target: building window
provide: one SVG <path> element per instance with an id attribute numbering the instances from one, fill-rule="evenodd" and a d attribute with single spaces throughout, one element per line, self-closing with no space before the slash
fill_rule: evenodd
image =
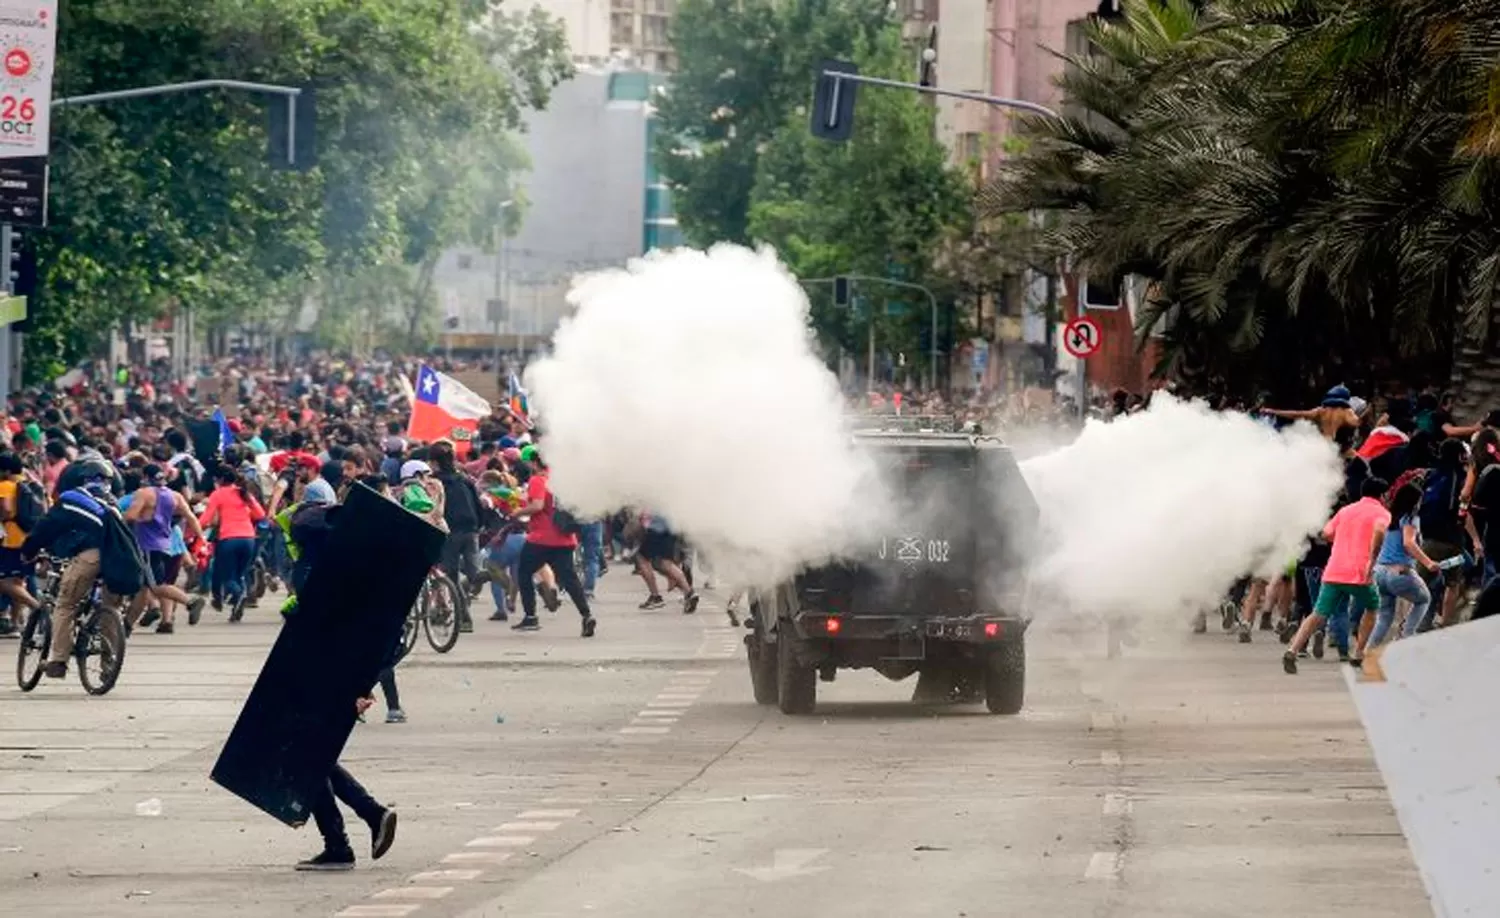
<path id="1" fill-rule="evenodd" d="M 647 15 L 642 17 L 643 31 L 643 43 L 646 48 L 661 49 L 668 46 L 668 18 L 661 15 Z"/>
<path id="2" fill-rule="evenodd" d="M 634 44 L 635 31 L 634 26 L 634 15 L 630 13 L 611 13 L 611 43 L 616 46 L 627 47 Z"/>

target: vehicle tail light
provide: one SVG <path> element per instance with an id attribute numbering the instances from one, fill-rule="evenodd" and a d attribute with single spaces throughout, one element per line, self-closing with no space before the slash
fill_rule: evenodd
<path id="1" fill-rule="evenodd" d="M 995 638 L 1000 636 L 1001 630 L 1000 623 L 996 622 L 986 622 L 984 625 L 984 633 L 987 638 Z"/>
<path id="2" fill-rule="evenodd" d="M 841 629 L 841 621 L 837 618 L 831 617 L 825 620 L 825 629 L 828 634 L 838 634 Z"/>

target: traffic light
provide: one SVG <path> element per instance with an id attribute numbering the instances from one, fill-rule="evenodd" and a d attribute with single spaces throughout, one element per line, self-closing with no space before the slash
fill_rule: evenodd
<path id="1" fill-rule="evenodd" d="M 834 302 L 837 307 L 847 307 L 850 303 L 850 285 L 849 278 L 844 276 L 839 276 L 834 278 Z"/>
<path id="2" fill-rule="evenodd" d="M 920 86 L 930 88 L 936 86 L 937 80 L 937 51 L 938 29 L 937 23 L 931 23 L 928 27 L 928 34 L 927 41 L 920 54 L 918 72 L 918 82 Z"/>
<path id="3" fill-rule="evenodd" d="M 29 318 L 36 310 L 37 262 L 33 243 L 19 231 L 12 227 L 8 229 L 9 243 L 3 250 L 9 262 L 4 266 L 7 273 L 5 278 L 12 295 L 27 298 L 27 306 L 23 318 L 10 322 L 9 330 L 26 333 L 30 327 Z"/>
<path id="4" fill-rule="evenodd" d="M 279 94 L 271 95 L 268 106 L 268 157 L 274 168 L 293 171 L 308 171 L 316 165 L 316 89 L 305 85 L 295 100 L 295 117 L 288 118 L 292 97 Z M 289 138 L 289 133 L 293 128 L 294 136 Z"/>
<path id="5" fill-rule="evenodd" d="M 812 136 L 831 141 L 847 141 L 852 134 L 853 119 L 856 97 L 857 83 L 827 74 L 858 74 L 858 66 L 848 61 L 824 60 L 817 66 L 811 122 Z"/>

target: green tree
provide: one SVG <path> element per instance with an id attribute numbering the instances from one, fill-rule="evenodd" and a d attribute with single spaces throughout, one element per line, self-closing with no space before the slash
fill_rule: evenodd
<path id="1" fill-rule="evenodd" d="M 792 112 L 763 148 L 749 210 L 749 233 L 754 240 L 773 244 L 792 270 L 802 277 L 858 274 L 937 286 L 943 281 L 932 269 L 953 227 L 966 219 L 971 192 L 964 178 L 947 164 L 947 153 L 934 137 L 934 108 L 920 95 L 902 90 L 861 88 L 852 140 L 831 144 L 811 137 L 805 112 Z M 884 349 L 911 354 L 910 363 L 926 366 L 928 346 L 919 346 L 920 339 L 930 334 L 930 305 L 920 292 L 868 284 L 860 292 L 871 304 L 876 337 Z M 815 327 L 828 338 L 857 353 L 873 318 L 835 309 L 825 298 L 817 298 L 814 313 Z M 862 72 L 896 79 L 910 62 L 894 25 L 856 56 Z"/>
<path id="2" fill-rule="evenodd" d="M 761 147 L 783 128 L 794 111 L 805 105 L 811 93 L 815 63 L 825 57 L 848 57 L 856 47 L 868 44 L 894 22 L 885 0 L 681 0 L 671 28 L 679 65 L 667 93 L 657 101 L 660 126 L 657 154 L 664 177 L 673 186 L 676 215 L 688 239 L 698 246 L 720 241 L 747 243 L 750 238 L 750 205 L 758 173 Z"/>
<path id="3" fill-rule="evenodd" d="M 205 0 L 189 4 L 150 0 L 67 0 L 61 7 L 55 92 L 59 96 L 217 76 L 318 87 L 318 167 L 306 173 L 275 172 L 267 163 L 265 100 L 241 93 L 213 92 L 62 109 L 54 112 L 52 224 L 38 239 L 41 303 L 28 343 L 28 368 L 44 373 L 90 349 L 104 331 L 125 317 L 147 318 L 170 305 L 191 309 L 207 322 L 259 315 L 293 302 L 327 271 L 348 274 L 366 266 L 426 259 L 430 251 L 471 237 L 475 209 L 492 205 L 498 185 L 481 167 L 515 168 L 522 162 L 506 137 L 519 127 L 522 110 L 545 104 L 547 90 L 569 72 L 560 27 L 535 11 L 495 16 L 496 6 L 474 0 Z"/>

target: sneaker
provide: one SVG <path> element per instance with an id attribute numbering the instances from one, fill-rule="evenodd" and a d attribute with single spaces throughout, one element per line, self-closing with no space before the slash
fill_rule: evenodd
<path id="1" fill-rule="evenodd" d="M 166 622 L 164 621 L 157 625 L 155 632 L 157 634 L 164 634 L 168 635 L 173 634 L 175 630 L 173 622 Z"/>
<path id="2" fill-rule="evenodd" d="M 188 616 L 188 625 L 195 626 L 199 623 L 206 601 L 204 597 L 198 596 L 191 601 L 187 606 Z"/>
<path id="3" fill-rule="evenodd" d="M 535 631 L 540 629 L 539 620 L 534 617 L 524 617 L 518 622 L 512 626 L 512 630 L 521 631 Z"/>
<path id="4" fill-rule="evenodd" d="M 1283 654 L 1282 660 L 1284 671 L 1288 674 L 1297 674 L 1297 659 L 1295 653 L 1288 651 Z"/>
<path id="5" fill-rule="evenodd" d="M 1351 657 L 1347 650 L 1343 648 L 1339 648 L 1337 649 L 1339 661 L 1345 663 L 1351 662 Z"/>
<path id="6" fill-rule="evenodd" d="M 149 627 L 161 618 L 160 611 L 154 608 L 150 608 L 142 615 L 137 623 L 141 627 Z"/>
<path id="7" fill-rule="evenodd" d="M 390 808 L 385 808 L 377 822 L 371 824 L 372 836 L 372 859 L 377 860 L 386 854 L 394 842 L 397 825 L 397 812 Z"/>
<path id="8" fill-rule="evenodd" d="M 652 610 L 664 607 L 665 602 L 661 595 L 651 595 L 638 607 L 643 610 Z"/>
<path id="9" fill-rule="evenodd" d="M 407 717 L 401 709 L 396 708 L 388 711 L 385 720 L 386 724 L 401 724 L 407 722 Z"/>
<path id="10" fill-rule="evenodd" d="M 233 602 L 229 616 L 228 621 L 232 623 L 240 622 L 243 618 L 246 601 L 245 597 L 241 596 Z"/>
<path id="11" fill-rule="evenodd" d="M 224 608 L 224 601 L 222 597 L 214 597 L 211 602 L 212 608 L 216 611 L 222 612 Z"/>
<path id="12" fill-rule="evenodd" d="M 497 611 L 488 617 L 490 621 L 494 621 L 501 622 L 508 621 L 508 614 L 503 611 Z"/>
<path id="13" fill-rule="evenodd" d="M 683 614 L 691 614 L 695 613 L 699 604 L 699 594 L 695 591 L 685 595 L 683 602 Z"/>
<path id="14" fill-rule="evenodd" d="M 1362 658 L 1353 657 L 1349 657 L 1344 661 L 1356 668 L 1362 667 L 1364 662 Z"/>
<path id="15" fill-rule="evenodd" d="M 1325 632 L 1319 631 L 1314 635 L 1312 645 L 1312 656 L 1316 659 L 1320 660 L 1324 657 L 1325 649 Z"/>
<path id="16" fill-rule="evenodd" d="M 1274 630 L 1272 620 L 1272 612 L 1268 609 L 1262 613 L 1259 628 L 1262 631 L 1270 631 Z"/>
<path id="17" fill-rule="evenodd" d="M 458 623 L 458 630 L 460 634 L 473 633 L 474 629 L 472 618 L 467 614 L 463 614 Z"/>
<path id="18" fill-rule="evenodd" d="M 557 612 L 561 605 L 559 597 L 556 589 L 547 585 L 543 584 L 538 586 L 538 591 L 548 611 L 553 613 Z"/>
<path id="19" fill-rule="evenodd" d="M 44 665 L 43 670 L 44 674 L 49 678 L 54 679 L 59 679 L 66 678 L 68 671 L 67 663 L 62 661 L 56 662 L 49 662 Z"/>
<path id="20" fill-rule="evenodd" d="M 585 638 L 590 638 L 594 636 L 596 628 L 596 619 L 592 616 L 587 616 L 582 621 L 581 635 Z"/>
<path id="21" fill-rule="evenodd" d="M 1249 622 L 1241 622 L 1238 627 L 1238 639 L 1239 643 L 1252 643 L 1252 634 Z"/>
<path id="22" fill-rule="evenodd" d="M 348 871 L 353 869 L 355 861 L 353 851 L 346 848 L 342 851 L 335 851 L 325 850 L 315 857 L 297 863 L 295 867 L 296 871 L 311 872 L 327 872 Z"/>

